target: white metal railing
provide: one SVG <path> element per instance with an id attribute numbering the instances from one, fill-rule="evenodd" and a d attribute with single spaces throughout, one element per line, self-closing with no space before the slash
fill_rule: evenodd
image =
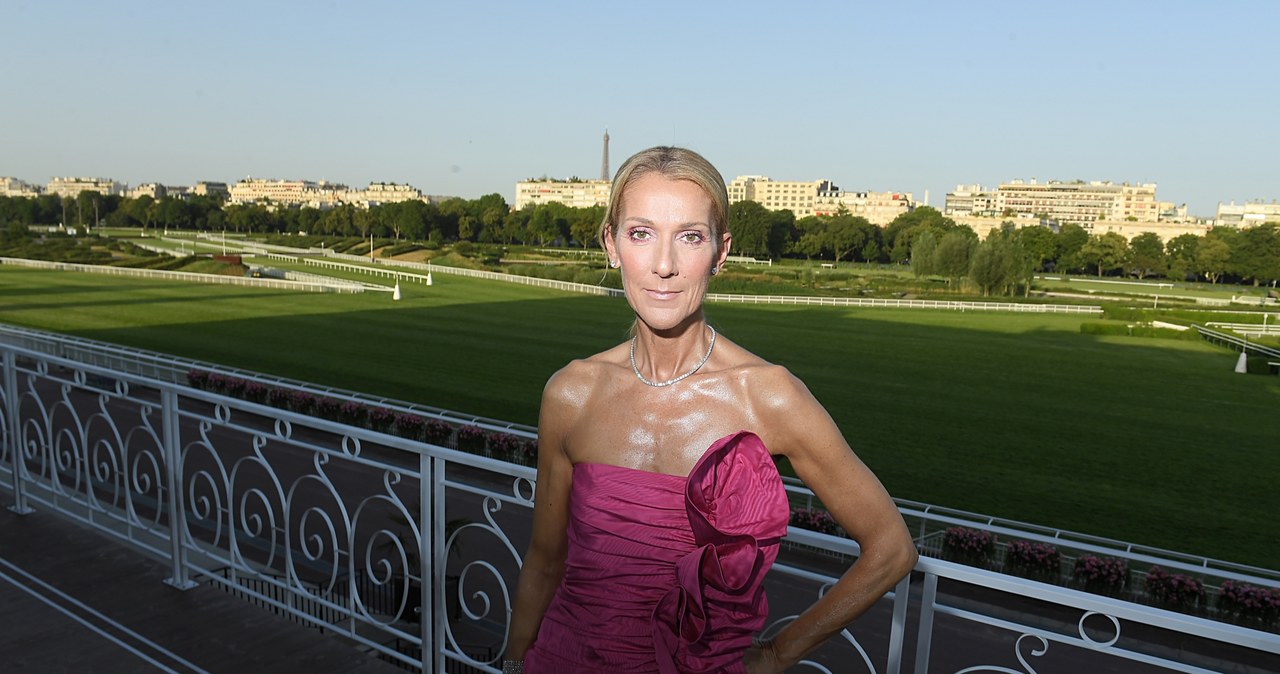
<path id="1" fill-rule="evenodd" d="M 1280 335 L 1280 321 L 1273 323 L 1235 323 L 1227 322 L 1211 321 L 1206 323 L 1206 327 L 1226 329 L 1239 334 L 1250 336 L 1263 336 Z"/>
<path id="2" fill-rule="evenodd" d="M 713 293 L 706 296 L 707 301 L 756 304 L 777 304 L 823 306 L 934 309 L 961 311 L 991 311 L 1029 313 L 1096 314 L 1103 312 L 1100 306 L 999 302 L 979 302 L 935 300 L 801 296 L 742 295 Z"/>
<path id="3" fill-rule="evenodd" d="M 46 261 L 18 258 L 0 257 L 0 264 L 50 270 L 70 271 L 146 279 L 160 279 L 184 282 L 318 292 L 364 292 L 364 287 L 349 284 L 317 283 L 272 279 L 172 271 Z"/>
<path id="4" fill-rule="evenodd" d="M 537 428 L 531 426 L 332 387 L 327 387 L 282 377 L 98 341 L 0 324 L 0 342 L 138 376 L 180 384 L 187 384 L 189 372 L 197 371 L 234 378 L 268 387 L 301 391 L 316 396 L 386 408 L 395 413 L 414 414 L 447 422 L 455 426 L 470 425 L 489 431 L 511 433 L 527 439 L 536 437 Z M 1190 573 L 1208 574 L 1217 579 L 1273 583 L 1280 588 L 1280 571 L 1261 568 L 1029 523 L 970 512 L 895 497 L 899 509 L 910 524 L 917 542 L 922 544 L 938 536 L 947 527 L 962 526 L 1064 547 L 1079 553 L 1096 553 L 1116 556 L 1136 563 L 1159 564 L 1168 569 Z M 798 508 L 823 508 L 821 504 L 797 478 L 784 478 L 793 505 Z"/>
<path id="5" fill-rule="evenodd" d="M 529 437 L 536 435 L 536 429 L 527 425 L 475 415 L 328 386 L 146 350 L 77 337 L 0 324 L 0 343 L 136 376 L 182 385 L 188 384 L 188 375 L 193 371 L 201 371 L 239 379 L 269 387 L 281 387 L 339 400 L 386 408 L 398 413 L 414 414 L 437 419 L 456 425 L 473 425 L 489 431 L 501 431 Z"/>
<path id="6" fill-rule="evenodd" d="M 1277 349 L 1251 342 L 1246 338 L 1214 330 L 1198 325 L 1193 324 L 1191 327 L 1197 330 L 1206 341 L 1242 351 L 1246 351 L 1267 357 L 1280 359 L 1280 349 Z"/>
<path id="7" fill-rule="evenodd" d="M 183 588 L 201 581 L 234 589 L 407 665 L 442 673 L 447 662 L 496 673 L 523 548 L 528 542 L 534 471 L 496 459 L 470 454 L 74 361 L 4 344 L 0 404 L 0 483 L 20 513 L 35 508 L 57 512 L 167 560 L 170 584 Z M 1279 635 L 925 557 L 876 610 L 812 656 L 803 668 L 818 671 L 1012 671 L 996 665 L 1014 659 L 1062 671 L 1123 670 L 1137 662 L 1183 672 L 1276 671 L 1280 659 Z M 771 574 L 771 631 L 792 619 L 840 575 L 844 563 L 815 562 L 809 550 L 836 557 L 857 555 L 853 541 L 795 528 Z M 476 660 L 463 645 L 487 639 L 487 660 Z"/>

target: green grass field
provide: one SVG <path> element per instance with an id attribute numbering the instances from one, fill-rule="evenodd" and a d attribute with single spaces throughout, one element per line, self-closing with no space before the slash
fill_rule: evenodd
<path id="1" fill-rule="evenodd" d="M 1280 377 L 1234 375 L 1234 354 L 1197 342 L 1083 335 L 1079 317 L 896 310 L 709 305 L 708 316 L 724 335 L 796 372 L 828 408 L 852 444 L 896 496 L 1270 568 L 1280 567 L 1280 491 L 1274 485 L 1280 473 Z M 403 286 L 405 300 L 394 303 L 386 292 L 357 295 L 315 294 L 164 282 L 0 267 L 0 321 L 203 359 L 524 423 L 534 423 L 544 379 L 569 360 L 623 341 L 631 314 L 623 301 L 437 275 L 434 286 Z"/>

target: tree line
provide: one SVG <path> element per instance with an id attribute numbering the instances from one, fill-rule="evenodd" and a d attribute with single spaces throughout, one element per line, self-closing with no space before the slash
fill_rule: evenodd
<path id="1" fill-rule="evenodd" d="M 753 201 L 731 203 L 728 215 L 736 253 L 756 257 L 907 264 L 918 274 L 944 276 L 953 284 L 966 277 L 986 293 L 1016 292 L 1034 272 L 1148 276 L 1273 284 L 1280 278 L 1280 231 L 1274 223 L 1244 229 L 1214 228 L 1203 235 L 1183 234 L 1166 243 L 1150 232 L 1128 240 L 1116 233 L 1092 234 L 1078 225 L 1017 227 L 1008 221 L 981 242 L 974 232 L 927 206 L 904 213 L 882 228 L 844 210 L 832 215 L 797 217 L 789 210 L 772 211 Z M 451 198 L 435 203 L 416 201 L 383 204 L 364 209 L 345 204 L 330 209 L 275 207 L 265 204 L 230 205 L 213 196 L 131 198 L 86 191 L 75 197 L 0 197 L 0 224 L 130 227 L 268 234 L 297 233 L 403 239 L 441 243 L 463 242 L 594 247 L 604 207 L 574 208 L 551 202 L 514 211 L 496 192 L 474 199 Z"/>

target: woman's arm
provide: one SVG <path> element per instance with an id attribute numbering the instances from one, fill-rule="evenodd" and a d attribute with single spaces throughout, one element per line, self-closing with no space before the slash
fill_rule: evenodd
<path id="1" fill-rule="evenodd" d="M 565 452 L 563 439 L 571 412 L 565 404 L 565 370 L 551 377 L 544 391 L 540 410 L 537 479 L 534 501 L 532 534 L 530 546 L 525 556 L 517 585 L 505 659 L 522 661 L 525 653 L 535 640 L 544 614 L 562 577 L 567 546 L 568 502 L 572 477 L 572 464 Z"/>
<path id="2" fill-rule="evenodd" d="M 918 554 L 898 509 L 874 474 L 857 458 L 830 417 L 804 385 L 781 367 L 769 377 L 761 415 L 770 437 L 765 441 L 787 457 L 799 477 L 812 489 L 840 525 L 860 545 L 861 555 L 839 581 L 805 612 L 779 632 L 768 645 L 747 655 L 751 672 L 784 671 L 840 631 L 868 609 L 914 567 Z"/>

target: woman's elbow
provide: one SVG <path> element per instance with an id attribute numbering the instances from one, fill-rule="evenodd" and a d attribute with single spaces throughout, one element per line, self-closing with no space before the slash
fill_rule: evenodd
<path id="1" fill-rule="evenodd" d="M 918 560 L 919 554 L 913 540 L 907 535 L 893 537 L 891 541 L 885 541 L 878 556 L 886 577 L 892 578 L 895 583 L 912 571 Z"/>

